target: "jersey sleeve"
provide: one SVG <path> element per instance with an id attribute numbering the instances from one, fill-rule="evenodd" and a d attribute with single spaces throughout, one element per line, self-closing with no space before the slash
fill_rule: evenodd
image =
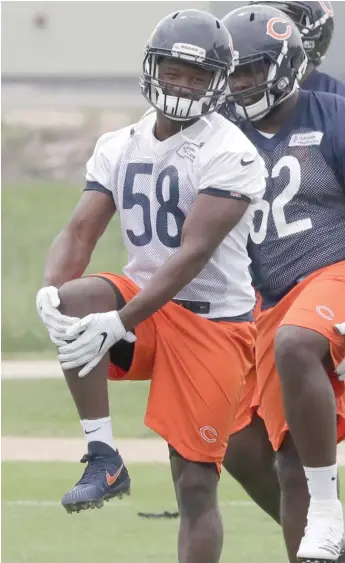
<path id="1" fill-rule="evenodd" d="M 104 134 L 98 139 L 93 153 L 86 166 L 86 183 L 85 190 L 92 190 L 101 192 L 112 195 L 112 186 L 111 182 L 112 174 L 112 170 L 123 151 L 125 144 L 130 137 L 133 126 L 131 125 L 117 131 Z"/>
<path id="2" fill-rule="evenodd" d="M 86 183 L 85 190 L 99 191 L 104 193 L 111 194 L 110 175 L 110 163 L 105 153 L 104 148 L 109 134 L 105 134 L 100 137 L 97 142 L 93 153 L 86 166 Z"/>
<path id="3" fill-rule="evenodd" d="M 254 203 L 262 197 L 265 191 L 265 167 L 263 161 L 253 145 L 252 149 L 237 152 L 223 151 L 219 152 L 202 167 L 198 192 L 216 196 L 238 199 Z"/>

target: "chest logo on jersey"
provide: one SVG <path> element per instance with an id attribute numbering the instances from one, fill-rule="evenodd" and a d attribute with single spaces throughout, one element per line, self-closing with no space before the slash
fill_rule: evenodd
<path id="1" fill-rule="evenodd" d="M 198 149 L 200 149 L 203 145 L 203 143 L 199 144 L 194 144 L 189 142 L 185 142 L 177 151 L 177 153 L 180 157 L 185 158 L 187 158 L 193 162 L 194 162 L 195 158 L 196 158 Z"/>
<path id="2" fill-rule="evenodd" d="M 289 143 L 289 147 L 297 147 L 316 146 L 320 146 L 324 133 L 320 131 L 313 131 L 308 133 L 303 133 L 293 134 Z"/>

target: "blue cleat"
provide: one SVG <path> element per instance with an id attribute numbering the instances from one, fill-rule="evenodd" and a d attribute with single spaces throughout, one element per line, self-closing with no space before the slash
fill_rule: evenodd
<path id="1" fill-rule="evenodd" d="M 128 472 L 118 451 L 115 451 L 105 443 L 95 441 L 88 444 L 88 452 L 80 461 L 88 464 L 81 478 L 76 484 L 73 489 L 64 495 L 61 502 L 68 513 L 77 512 L 88 509 L 101 508 L 105 502 L 115 497 L 121 498 L 125 494 L 130 495 L 130 478 Z"/>

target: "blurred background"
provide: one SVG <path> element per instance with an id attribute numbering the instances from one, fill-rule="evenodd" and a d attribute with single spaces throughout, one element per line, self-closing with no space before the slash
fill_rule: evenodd
<path id="1" fill-rule="evenodd" d="M 145 520 L 136 515 L 138 511 L 176 510 L 170 478 L 166 448 L 142 423 L 148 389 L 147 383 L 110 385 L 110 394 L 115 439 L 129 464 L 133 481 L 133 494 L 130 499 L 111 503 L 100 512 L 67 517 L 58 503 L 61 495 L 79 478 L 82 467 L 77 463 L 85 450 L 78 419 L 55 358 L 55 351 L 38 319 L 35 307 L 35 295 L 40 286 L 45 256 L 52 239 L 68 220 L 83 188 L 85 164 L 99 135 L 134 122 L 146 110 L 146 103 L 140 92 L 138 82 L 145 42 L 161 18 L 177 9 L 200 8 L 221 17 L 242 2 L 150 2 L 83 1 L 37 2 L 1 1 L 2 69 L 2 363 L 3 563 L 91 563 L 111 560 L 126 563 L 176 562 L 177 520 Z M 223 475 L 220 494 L 226 534 L 223 560 L 244 563 L 282 563 L 286 560 L 280 530 L 252 504 L 245 494 L 227 475 Z M 88 271 L 120 271 L 125 260 L 116 218 L 96 249 Z M 345 81 L 343 25 L 345 21 L 345 1 L 333 2 L 336 28 L 332 45 L 322 69 Z"/>

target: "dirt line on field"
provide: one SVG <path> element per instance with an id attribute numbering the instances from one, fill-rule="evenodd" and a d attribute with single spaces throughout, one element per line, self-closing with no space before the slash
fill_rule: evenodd
<path id="1" fill-rule="evenodd" d="M 85 440 L 76 438 L 46 438 L 24 437 L 2 437 L 1 449 L 2 451 L 2 461 L 35 461 L 58 462 L 77 462 L 85 452 Z M 124 439 L 115 441 L 126 463 L 169 463 L 168 450 L 165 443 L 161 438 L 155 439 Z M 345 444 L 343 443 L 338 448 L 338 462 L 340 466 L 345 466 Z"/>
<path id="2" fill-rule="evenodd" d="M 16 361 L 4 360 L 1 364 L 1 379 L 59 379 L 64 377 L 59 363 L 57 360 L 46 360 L 42 361 L 38 360 L 20 360 Z"/>
<path id="3" fill-rule="evenodd" d="M 74 462 L 78 461 L 84 454 L 86 449 L 86 443 L 84 439 L 72 438 L 57 438 L 13 437 L 2 437 L 1 449 L 2 451 L 2 461 L 41 461 Z M 168 450 L 164 441 L 159 439 L 124 439 L 116 441 L 116 446 L 119 450 L 125 461 L 129 463 L 169 463 Z"/>

